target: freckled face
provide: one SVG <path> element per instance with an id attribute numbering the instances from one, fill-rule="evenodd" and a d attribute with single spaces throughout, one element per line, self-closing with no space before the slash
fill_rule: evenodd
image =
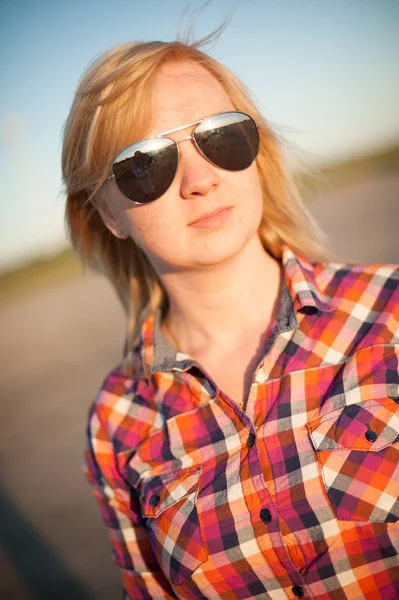
<path id="1" fill-rule="evenodd" d="M 173 270 L 191 270 L 222 262 L 239 253 L 257 233 L 262 213 L 262 195 L 255 163 L 244 171 L 230 172 L 214 166 L 201 156 L 191 140 L 180 143 L 179 149 L 179 164 L 175 179 L 164 195 L 151 204 L 139 206 L 128 201 L 119 191 L 114 182 L 107 182 L 107 197 L 110 208 L 122 229 L 129 234 L 144 251 L 159 274 Z M 155 85 L 155 118 L 151 129 L 146 137 L 151 137 L 168 130 L 192 123 L 216 113 L 235 110 L 220 84 L 204 67 L 192 62 L 166 64 L 158 73 Z M 192 127 L 169 135 L 177 142 L 191 134 Z M 225 207 L 226 211 L 213 219 L 197 222 L 204 215 Z"/>

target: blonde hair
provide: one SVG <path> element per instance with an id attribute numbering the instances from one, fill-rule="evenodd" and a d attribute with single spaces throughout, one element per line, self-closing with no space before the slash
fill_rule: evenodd
<path id="1" fill-rule="evenodd" d="M 276 258 L 281 258 L 282 246 L 286 244 L 311 260 L 323 260 L 328 256 L 316 226 L 307 212 L 292 181 L 285 168 L 280 144 L 276 136 L 257 109 L 244 85 L 225 66 L 198 49 L 213 36 L 208 36 L 203 40 L 193 44 L 178 42 L 165 43 L 157 41 L 145 43 L 135 42 L 120 46 L 99 57 L 88 69 L 79 84 L 71 110 L 65 125 L 62 154 L 62 171 L 67 197 L 65 218 L 72 244 L 84 264 L 105 274 L 114 287 L 129 318 L 129 348 L 133 344 L 144 318 L 150 313 L 167 306 L 167 297 L 159 278 L 141 249 L 131 239 L 119 240 L 105 226 L 97 211 L 93 200 L 110 173 L 110 166 L 114 157 L 125 147 L 145 136 L 152 117 L 152 92 L 154 79 L 159 67 L 167 62 L 193 61 L 205 67 L 220 83 L 236 110 L 249 113 L 260 126 L 260 148 L 257 164 L 263 195 L 263 215 L 259 230 L 259 234 L 266 251 Z"/>

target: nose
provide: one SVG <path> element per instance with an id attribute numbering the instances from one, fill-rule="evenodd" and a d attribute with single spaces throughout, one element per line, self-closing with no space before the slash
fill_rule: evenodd
<path id="1" fill-rule="evenodd" d="M 181 194 L 184 198 L 188 199 L 192 197 L 204 196 L 215 190 L 219 186 L 220 182 L 219 176 L 217 172 L 217 168 L 212 165 L 200 154 L 193 141 L 186 139 L 183 144 L 179 144 L 179 152 L 180 188 Z"/>

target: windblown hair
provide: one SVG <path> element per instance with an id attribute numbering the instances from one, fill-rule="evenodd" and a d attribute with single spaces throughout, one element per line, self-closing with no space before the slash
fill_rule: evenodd
<path id="1" fill-rule="evenodd" d="M 145 43 L 135 42 L 120 46 L 106 53 L 93 62 L 80 82 L 64 130 L 62 157 L 62 171 L 67 199 L 65 217 L 70 239 L 83 264 L 103 273 L 112 283 L 129 318 L 129 348 L 133 343 L 144 319 L 150 313 L 167 306 L 168 299 L 159 278 L 142 250 L 130 239 L 119 240 L 106 228 L 96 208 L 94 200 L 108 177 L 113 159 L 121 150 L 147 134 L 153 114 L 152 94 L 155 77 L 161 65 L 169 62 L 192 61 L 205 67 L 220 83 L 236 110 L 249 113 L 260 126 L 260 148 L 257 164 L 263 195 L 263 215 L 259 231 L 260 237 L 267 252 L 279 260 L 284 243 L 311 260 L 324 260 L 328 255 L 321 240 L 321 234 L 307 212 L 291 179 L 284 166 L 281 146 L 276 136 L 259 112 L 242 82 L 225 67 L 199 49 L 209 37 L 194 44 L 179 42 L 166 43 L 158 41 Z"/>

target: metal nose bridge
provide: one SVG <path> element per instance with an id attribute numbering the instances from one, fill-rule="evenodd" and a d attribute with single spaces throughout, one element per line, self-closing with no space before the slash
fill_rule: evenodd
<path id="1" fill-rule="evenodd" d="M 191 135 L 190 135 L 178 141 L 176 140 L 174 140 L 177 145 L 181 145 L 179 144 L 185 141 L 191 140 L 193 141 L 195 146 L 196 146 L 195 138 Z"/>
<path id="2" fill-rule="evenodd" d="M 209 160 L 200 148 L 194 136 L 190 135 L 180 140 L 173 140 L 177 147 L 179 157 L 179 161 L 180 163 L 181 156 L 180 149 L 180 145 L 182 142 L 191 140 L 192 143 L 197 153 L 207 160 L 209 161 Z M 171 139 L 173 138 L 168 138 Z"/>

